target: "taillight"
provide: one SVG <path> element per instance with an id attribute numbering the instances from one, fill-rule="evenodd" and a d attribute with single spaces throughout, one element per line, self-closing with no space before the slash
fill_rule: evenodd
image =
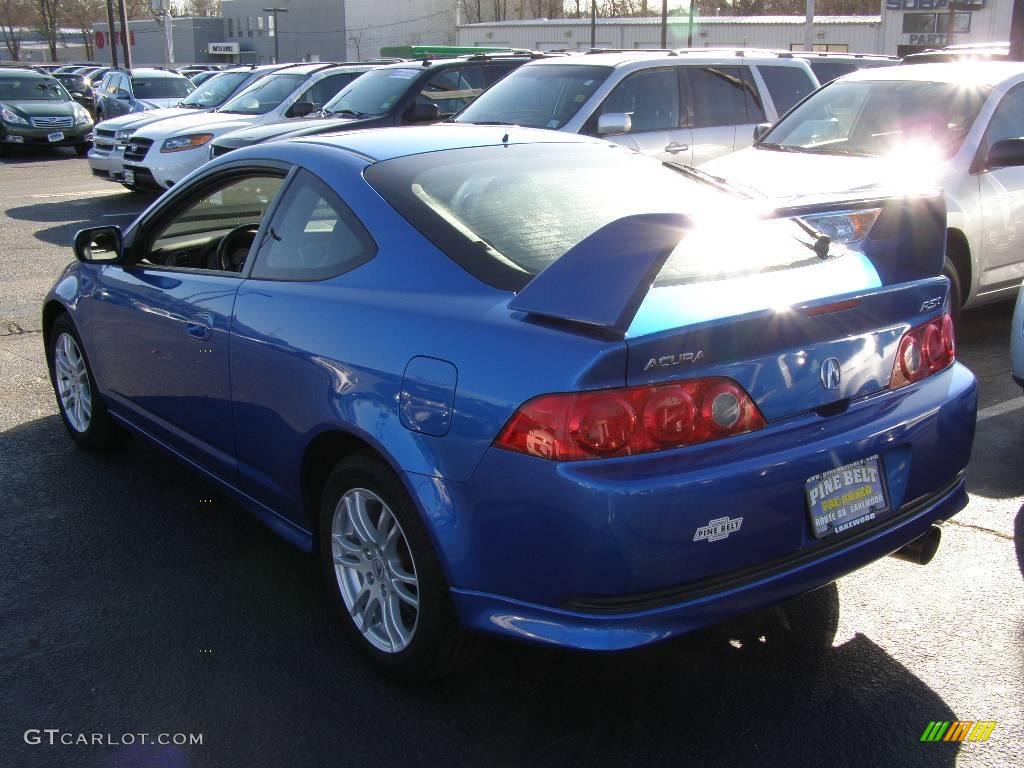
<path id="1" fill-rule="evenodd" d="M 495 441 L 496 447 L 557 461 L 567 461 L 639 454 L 714 440 L 762 428 L 766 423 L 748 394 L 733 380 L 715 377 L 661 385 L 540 396 L 525 403 L 509 420 Z"/>
<path id="2" fill-rule="evenodd" d="M 952 319 L 948 313 L 927 323 L 912 329 L 905 334 L 900 341 L 889 387 L 895 389 L 921 380 L 949 366 L 955 360 L 955 339 Z"/>

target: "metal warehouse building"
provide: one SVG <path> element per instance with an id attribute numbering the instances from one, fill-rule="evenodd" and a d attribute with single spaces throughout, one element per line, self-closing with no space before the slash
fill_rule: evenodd
<path id="1" fill-rule="evenodd" d="M 819 16 L 814 19 L 812 37 L 814 50 L 899 55 L 952 44 L 1004 41 L 1008 40 L 1012 0 L 974 0 L 956 3 L 956 11 L 951 11 L 948 0 L 884 0 L 885 6 L 882 15 L 862 16 Z M 691 40 L 693 47 L 749 47 L 791 50 L 803 50 L 806 19 L 802 16 L 753 16 L 749 17 L 697 17 L 691 30 L 686 17 L 669 18 L 667 47 L 686 47 Z M 466 46 L 504 46 L 542 50 L 583 50 L 591 48 L 591 24 L 589 19 L 535 19 L 459 25 L 457 33 L 458 44 Z M 642 18 L 601 18 L 596 22 L 596 46 L 610 48 L 656 48 L 661 46 L 660 18 Z"/>

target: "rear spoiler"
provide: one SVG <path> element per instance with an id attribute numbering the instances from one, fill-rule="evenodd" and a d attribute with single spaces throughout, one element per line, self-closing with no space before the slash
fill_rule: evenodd
<path id="1" fill-rule="evenodd" d="M 539 318 L 577 325 L 620 338 L 624 337 L 634 317 L 665 262 L 693 224 L 692 218 L 683 214 L 653 213 L 627 216 L 607 224 L 584 239 L 530 281 L 511 301 L 508 308 Z M 761 200 L 748 202 L 757 207 L 760 219 L 801 218 L 814 215 L 881 208 L 881 212 L 867 238 L 856 245 L 871 260 L 884 286 L 941 275 L 946 246 L 946 210 L 944 197 L 938 192 L 911 196 L 831 197 L 825 202 L 774 205 Z"/>

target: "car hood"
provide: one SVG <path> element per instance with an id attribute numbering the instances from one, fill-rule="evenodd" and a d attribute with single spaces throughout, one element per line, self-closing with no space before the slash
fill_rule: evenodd
<path id="1" fill-rule="evenodd" d="M 34 117 L 53 116 L 67 117 L 74 114 L 74 106 L 77 102 L 72 101 L 62 102 L 52 102 L 28 100 L 29 101 L 8 100 L 4 101 L 0 100 L 6 106 L 26 116 Z"/>
<path id="2" fill-rule="evenodd" d="M 890 191 L 906 188 L 920 189 L 935 187 L 946 165 L 933 159 L 863 157 L 777 151 L 751 147 L 715 159 L 700 166 L 701 170 L 723 178 L 732 183 L 772 198 L 784 198 L 885 188 Z"/>
<path id="3" fill-rule="evenodd" d="M 172 107 L 146 111 L 141 113 L 134 113 L 106 120 L 101 123 L 104 129 L 115 130 L 121 130 L 129 128 L 137 128 L 162 120 L 178 117 L 200 114 L 205 111 L 176 107 Z"/>
<path id="4" fill-rule="evenodd" d="M 190 114 L 160 121 L 154 125 L 145 127 L 136 132 L 136 136 L 153 139 L 158 139 L 194 133 L 212 133 L 219 136 L 227 132 L 240 129 L 251 125 L 258 120 L 265 119 L 266 115 L 240 115 L 227 113 L 209 112 L 208 113 Z"/>
<path id="5" fill-rule="evenodd" d="M 230 147 L 234 149 L 270 140 L 323 133 L 335 130 L 347 130 L 360 127 L 360 125 L 370 121 L 336 118 L 317 118 L 264 125 L 234 131 L 218 140 L 218 145 Z"/>

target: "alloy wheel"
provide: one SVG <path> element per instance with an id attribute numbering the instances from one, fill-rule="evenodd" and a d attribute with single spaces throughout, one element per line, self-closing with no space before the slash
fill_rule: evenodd
<path id="1" fill-rule="evenodd" d="M 416 630 L 419 611 L 419 590 L 415 563 L 401 524 L 384 501 L 373 492 L 363 488 L 353 488 L 344 493 L 334 509 L 331 530 L 331 549 L 335 575 L 344 603 L 358 630 L 373 647 L 385 653 L 399 653 L 409 646 Z"/>
<path id="2" fill-rule="evenodd" d="M 65 417 L 75 431 L 83 433 L 88 430 L 92 414 L 92 399 L 88 373 L 84 358 L 74 338 L 69 333 L 61 333 L 55 344 L 54 365 L 58 393 Z"/>

